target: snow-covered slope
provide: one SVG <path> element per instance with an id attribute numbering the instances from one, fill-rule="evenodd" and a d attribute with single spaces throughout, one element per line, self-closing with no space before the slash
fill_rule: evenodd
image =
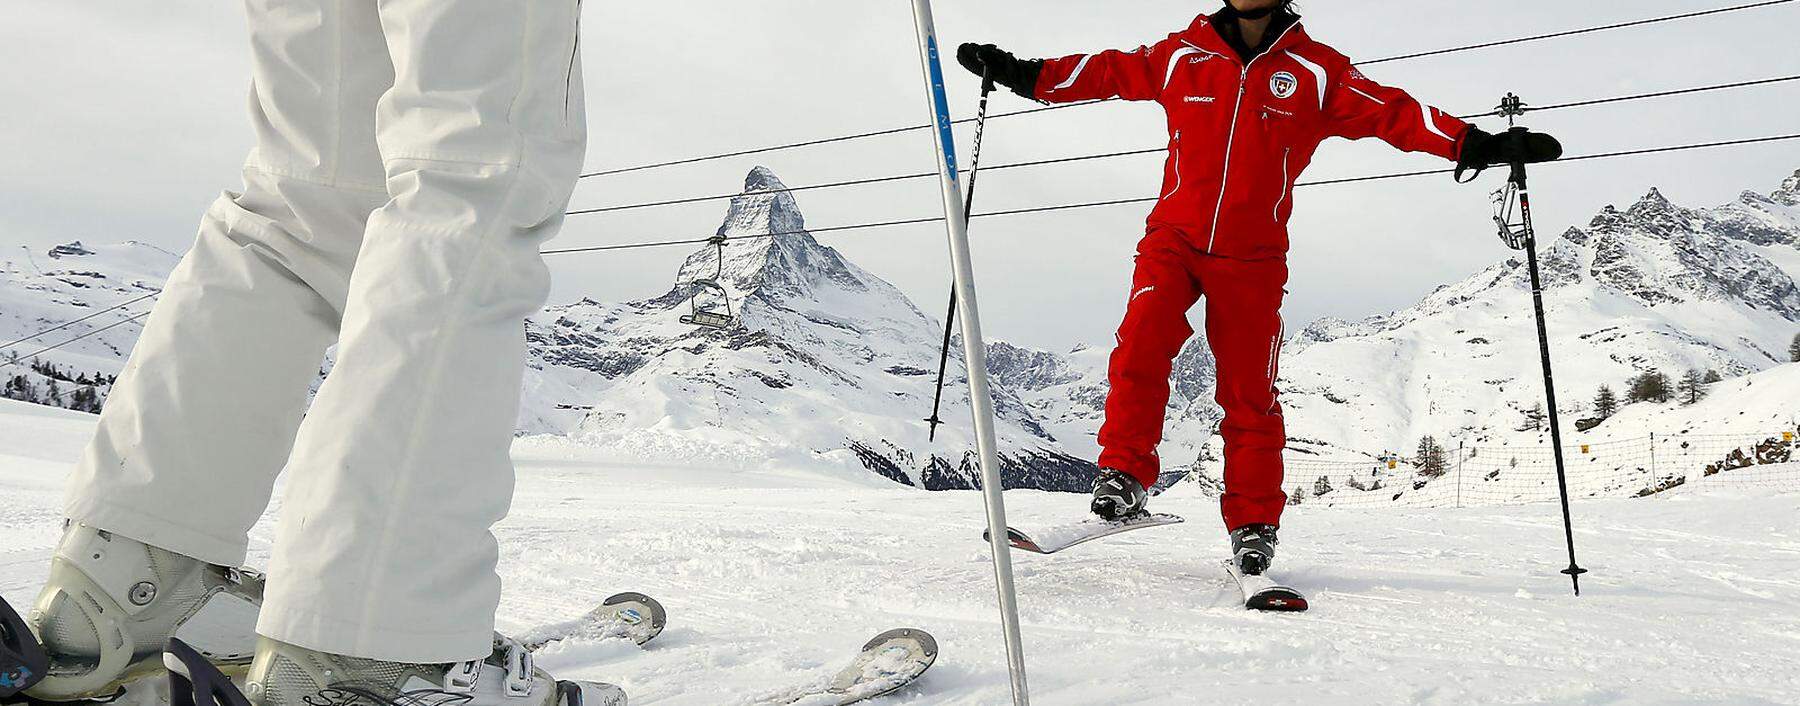
<path id="1" fill-rule="evenodd" d="M 1800 622 L 1791 607 L 1800 599 L 1800 494 L 1716 491 L 1703 482 L 1656 500 L 1608 499 L 1576 503 L 1584 596 L 1568 594 L 1560 521 L 1553 507 L 1348 511 L 1309 506 L 1292 508 L 1285 521 L 1280 564 L 1286 578 L 1311 592 L 1311 612 L 1281 616 L 1245 613 L 1216 562 L 1227 551 L 1209 499 L 1172 491 L 1157 502 L 1197 521 L 1129 534 L 1051 558 L 1014 554 L 1033 702 L 1044 706 L 1469 704 L 1791 704 L 1800 687 Z M 763 472 L 611 463 L 586 446 L 542 436 L 516 444 L 519 480 L 513 512 L 496 527 L 505 584 L 499 626 L 510 634 L 579 615 L 609 593 L 634 589 L 656 596 L 672 614 L 666 632 L 647 647 L 575 639 L 540 652 L 537 662 L 559 676 L 620 682 L 637 705 L 749 706 L 771 692 L 825 678 L 874 632 L 903 625 L 929 630 L 943 649 L 937 664 L 918 684 L 869 706 L 985 706 L 1008 703 L 1006 664 L 984 544 L 981 498 L 972 492 L 922 493 L 892 484 L 866 485 L 804 471 Z M 0 594 L 16 606 L 30 602 L 48 572 L 64 478 L 94 426 L 90 416 L 0 401 Z M 1017 490 L 1007 494 L 1014 521 L 1030 524 L 1067 516 L 1078 497 Z M 267 567 L 273 524 L 266 519 L 250 531 L 250 565 Z"/>
<path id="2" fill-rule="evenodd" d="M 1688 209 L 1671 203 L 1655 190 L 1624 210 L 1608 206 L 1585 227 L 1570 229 L 1544 245 L 1545 298 L 1562 412 L 1567 422 L 1586 416 L 1596 389 L 1604 383 L 1619 391 L 1628 378 L 1645 370 L 1715 370 L 1729 378 L 1762 370 L 1786 361 L 1786 349 L 1800 326 L 1800 172 L 1769 196 L 1749 192 L 1733 203 L 1709 209 Z M 1305 450 L 1327 454 L 1369 454 L 1410 449 L 1425 433 L 1477 443 L 1503 443 L 1519 434 L 1527 413 L 1543 396 L 1527 272 L 1522 257 L 1515 257 L 1435 292 L 1408 309 L 1354 323 L 1327 319 L 1307 327 L 1291 342 L 1281 385 L 1291 433 Z"/>
<path id="3" fill-rule="evenodd" d="M 540 428 L 557 429 L 572 412 L 581 413 L 574 436 L 622 457 L 677 463 L 698 461 L 763 466 L 802 464 L 835 468 L 862 478 L 874 473 L 900 483 L 931 489 L 966 488 L 976 483 L 966 387 L 959 373 L 947 382 L 942 418 L 949 422 L 932 442 L 922 420 L 931 410 L 942 324 L 923 313 L 898 289 L 847 260 L 806 233 L 799 207 L 771 171 L 753 169 L 721 225 L 722 245 L 705 244 L 685 261 L 667 294 L 647 300 L 613 304 L 586 301 L 550 309 L 534 319 L 529 330 L 534 358 L 527 417 Z M 995 388 L 1005 480 L 1009 487 L 1085 490 L 1094 470 L 1091 459 L 1070 454 L 1008 385 Z M 695 306 L 720 306 L 713 296 L 693 283 L 715 279 L 726 291 L 737 323 L 721 331 L 680 322 Z M 952 356 L 952 370 L 961 369 L 960 357 Z"/>
<path id="4" fill-rule="evenodd" d="M 1019 397 L 1039 423 L 1073 454 L 1086 459 L 1098 458 L 1097 434 L 1104 417 L 1104 406 L 1108 390 L 1107 372 L 1110 350 L 1081 346 L 1065 354 L 1021 348 L 1001 341 L 988 345 L 990 373 L 998 384 Z M 1164 482 L 1174 482 L 1187 473 L 1212 439 L 1223 412 L 1213 399 L 1215 387 L 1215 362 L 1203 334 L 1197 334 L 1184 347 L 1173 363 L 1165 438 L 1159 450 L 1165 461 Z"/>
<path id="5" fill-rule="evenodd" d="M 810 237 L 794 199 L 771 171 L 753 169 L 719 229 L 725 247 L 700 246 L 673 276 L 671 290 L 651 299 L 613 304 L 587 300 L 546 310 L 529 322 L 530 366 L 518 429 L 526 433 L 572 433 L 617 458 L 647 463 L 725 462 L 742 467 L 810 468 L 879 483 L 881 478 L 932 489 L 971 487 L 975 479 L 960 347 L 954 347 L 939 437 L 925 437 L 942 327 L 894 287 Z M 1588 403 L 1601 383 L 1620 391 L 1627 377 L 1644 370 L 1712 369 L 1733 378 L 1781 363 L 1800 319 L 1800 175 L 1799 171 L 1769 195 L 1748 192 L 1733 203 L 1703 210 L 1678 207 L 1654 190 L 1626 209 L 1606 208 L 1589 223 L 1545 243 L 1547 300 L 1565 422 L 1589 416 Z M 1525 431 L 1527 412 L 1542 399 L 1535 336 L 1523 263 L 1516 256 L 1433 293 L 1411 308 L 1357 322 L 1326 320 L 1309 325 L 1290 343 L 1280 384 L 1289 422 L 1291 460 L 1370 459 L 1411 452 L 1423 434 L 1473 446 L 1541 444 L 1542 431 Z M 1048 353 L 998 342 L 989 345 L 1008 486 L 1084 490 L 1092 471 L 1106 391 L 1107 348 Z M 0 265 L 0 338 L 7 341 L 157 289 L 176 256 L 139 243 L 101 247 L 63 246 L 47 254 L 21 253 Z M 1169 481 L 1193 464 L 1217 464 L 1213 360 L 1198 336 L 1177 360 L 1163 456 Z M 72 371 L 115 372 L 139 328 L 127 323 L 44 357 Z M 720 332 L 679 323 L 696 303 L 717 305 L 694 282 L 715 279 L 726 289 L 738 324 Z M 145 310 L 141 304 L 3 352 L 26 353 Z M 44 378 L 17 365 L 6 373 Z"/>
<path id="6" fill-rule="evenodd" d="M 151 300 L 107 312 L 113 306 L 159 292 L 166 277 L 179 259 L 177 255 L 138 241 L 90 247 L 77 240 L 39 253 L 20 248 L 0 256 L 0 347 L 0 381 L 9 382 L 11 396 L 20 396 L 21 384 L 29 385 L 41 402 L 66 407 L 72 403 L 69 395 L 49 400 L 51 380 L 62 390 L 117 375 L 142 326 L 128 319 L 149 311 Z M 102 399 L 108 386 L 100 383 L 92 387 Z M 64 327 L 35 338 L 29 336 L 60 325 Z M 35 356 L 40 350 L 65 343 L 56 349 Z"/>
<path id="7" fill-rule="evenodd" d="M 1573 498 L 1657 496 L 1702 479 L 1716 486 L 1744 488 L 1800 488 L 1800 376 L 1800 362 L 1705 386 L 1705 397 L 1697 402 L 1641 402 L 1624 406 L 1616 414 L 1589 430 L 1565 429 L 1564 450 L 1568 489 Z M 1441 474 L 1430 472 L 1416 450 L 1397 455 L 1392 464 L 1376 458 L 1318 457 L 1302 452 L 1289 453 L 1285 484 L 1291 503 L 1340 507 L 1402 506 L 1415 507 L 1458 507 L 1548 502 L 1558 499 L 1556 467 L 1547 429 L 1513 433 L 1497 441 L 1445 443 Z M 1217 496 L 1220 465 L 1211 460 L 1176 491 Z"/>

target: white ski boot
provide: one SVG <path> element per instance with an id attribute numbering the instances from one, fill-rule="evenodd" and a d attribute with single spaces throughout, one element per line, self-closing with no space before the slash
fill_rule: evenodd
<path id="1" fill-rule="evenodd" d="M 267 638 L 260 638 L 245 693 L 251 706 L 387 706 L 395 704 L 454 704 L 458 706 L 626 706 L 626 696 L 618 686 L 592 682 L 558 681 L 534 666 L 531 652 L 515 640 L 496 634 L 492 654 L 485 659 L 451 664 L 411 664 L 350 657 L 310 650 Z"/>
<path id="2" fill-rule="evenodd" d="M 108 700 L 118 695 L 127 685 L 165 674 L 161 651 L 171 637 L 181 637 L 225 671 L 241 674 L 248 668 L 256 642 L 254 628 L 262 599 L 264 578 L 255 572 L 213 565 L 90 526 L 69 522 L 53 559 L 49 578 L 27 619 L 49 658 L 49 669 L 43 680 L 25 691 L 25 696 L 44 701 Z"/>

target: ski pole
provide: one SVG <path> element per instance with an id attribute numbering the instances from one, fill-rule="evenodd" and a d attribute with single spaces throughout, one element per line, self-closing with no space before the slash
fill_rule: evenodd
<path id="1" fill-rule="evenodd" d="M 1575 595 L 1580 596 L 1579 577 L 1588 571 L 1577 564 L 1564 456 L 1543 298 L 1543 290 L 1528 187 L 1524 139 L 1521 128 L 1508 131 L 1513 139 L 1521 141 L 1511 151 L 1513 158 L 1510 164 L 1509 187 L 1516 195 L 1521 219 L 1521 232 L 1514 234 L 1504 213 L 1498 218 L 1510 245 L 1516 239 L 1526 252 L 1542 366 L 1553 451 L 1569 564 L 1562 572 L 1570 577 Z M 1524 104 L 1510 92 L 1497 111 L 1511 122 L 1524 112 Z"/>
<path id="2" fill-rule="evenodd" d="M 996 594 L 1005 644 L 1013 706 L 1029 706 L 1029 697 L 1016 591 L 1007 536 L 1003 485 L 995 426 L 995 409 L 989 381 L 967 229 L 968 223 L 956 164 L 954 134 L 930 0 L 913 0 L 916 36 L 933 119 L 945 226 L 958 301 L 965 358 L 967 362 L 970 402 L 995 580 Z"/>
<path id="3" fill-rule="evenodd" d="M 971 158 L 964 212 L 966 222 L 972 212 L 976 181 L 990 95 L 995 87 L 990 70 L 984 67 Z M 932 413 L 926 420 L 929 425 L 928 440 L 935 441 L 935 429 L 943 423 L 939 415 L 957 304 L 955 283 L 950 286 L 949 303 L 940 356 L 940 368 L 937 376 Z"/>

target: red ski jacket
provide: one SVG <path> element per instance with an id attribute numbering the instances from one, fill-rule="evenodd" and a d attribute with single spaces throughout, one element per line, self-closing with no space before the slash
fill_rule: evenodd
<path id="1" fill-rule="evenodd" d="M 1116 97 L 1131 100 L 1155 100 L 1165 108 L 1171 133 L 1160 200 L 1148 218 L 1151 228 L 1173 228 L 1203 252 L 1245 260 L 1285 256 L 1288 246 L 1286 224 L 1292 209 L 1292 187 L 1324 139 L 1334 136 L 1356 139 L 1375 136 L 1400 149 L 1457 159 L 1468 124 L 1362 75 L 1343 54 L 1310 38 L 1298 22 L 1291 25 L 1263 53 L 1244 63 L 1203 14 L 1186 30 L 1148 47 L 1045 60 L 1034 96 L 1048 102 L 1068 102 Z"/>

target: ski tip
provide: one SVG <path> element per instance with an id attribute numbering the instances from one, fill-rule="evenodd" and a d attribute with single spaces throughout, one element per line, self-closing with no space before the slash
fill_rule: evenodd
<path id="1" fill-rule="evenodd" d="M 0 599 L 0 698 L 10 698 L 41 681 L 48 671 L 48 657 L 27 624 L 4 599 Z"/>
<path id="2" fill-rule="evenodd" d="M 649 641 L 661 633 L 667 623 L 667 611 L 657 600 L 645 594 L 636 592 L 622 592 L 609 597 L 602 602 L 602 610 L 609 608 L 617 609 L 619 618 L 635 628 L 648 622 L 643 630 L 633 630 L 634 641 L 641 645 Z"/>
<path id="3" fill-rule="evenodd" d="M 1053 553 L 1044 549 L 1026 534 L 1018 529 L 1007 527 L 1007 544 L 1013 548 L 1033 553 L 1044 554 Z M 984 530 L 982 536 L 984 542 L 992 543 L 992 532 Z"/>
<path id="4" fill-rule="evenodd" d="M 1272 590 L 1252 597 L 1246 603 L 1246 608 L 1253 610 L 1268 612 L 1305 612 L 1310 608 L 1307 599 L 1298 593 L 1288 590 Z"/>
<path id="5" fill-rule="evenodd" d="M 1011 547 L 1025 551 L 1043 554 L 1051 553 L 1023 532 L 1009 527 L 1007 534 L 1008 543 Z"/>
<path id="6" fill-rule="evenodd" d="M 915 628 L 896 628 L 881 633 L 870 639 L 864 646 L 864 651 L 876 650 L 889 643 L 910 643 L 917 646 L 920 652 L 934 660 L 938 652 L 938 646 L 934 637 L 924 630 Z"/>

